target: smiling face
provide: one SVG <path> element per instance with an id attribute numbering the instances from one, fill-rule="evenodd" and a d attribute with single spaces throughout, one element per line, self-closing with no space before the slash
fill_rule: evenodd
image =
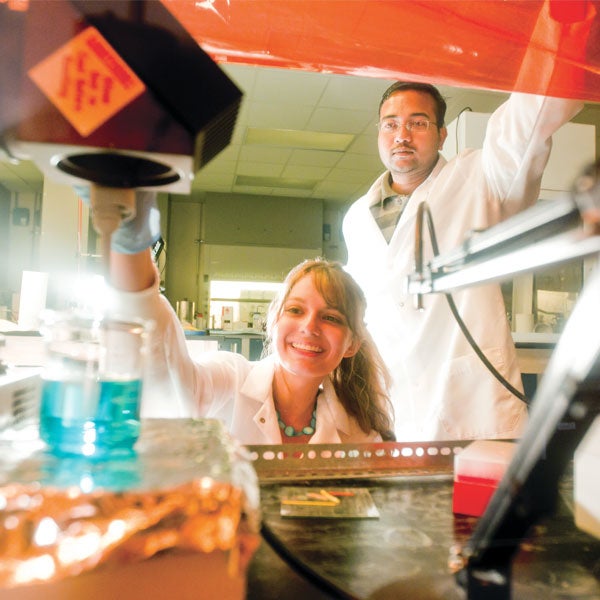
<path id="1" fill-rule="evenodd" d="M 360 345 L 355 340 L 346 318 L 340 310 L 328 304 L 316 286 L 313 273 L 309 273 L 301 278 L 294 284 L 282 306 L 281 311 L 273 327 L 273 346 L 278 356 L 280 365 L 288 372 L 300 377 L 320 381 L 337 367 L 343 358 L 355 355 Z"/>
<path id="2" fill-rule="evenodd" d="M 435 125 L 436 119 L 435 102 L 428 93 L 412 90 L 405 90 L 393 94 L 382 104 L 379 117 L 380 121 L 386 118 L 395 118 L 406 124 L 407 120 L 424 119 L 432 122 L 427 130 L 422 132 L 408 131 L 403 125 L 396 132 L 388 133 L 380 130 L 378 137 L 378 147 L 381 160 L 392 175 L 393 182 L 399 185 L 399 192 L 408 193 L 426 179 L 438 160 L 438 152 L 442 147 L 447 134 L 446 128 Z"/>

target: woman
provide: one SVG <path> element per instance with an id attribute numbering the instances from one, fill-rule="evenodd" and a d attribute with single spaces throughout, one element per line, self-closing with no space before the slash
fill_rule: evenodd
<path id="1" fill-rule="evenodd" d="M 311 434 L 300 428 L 310 414 L 315 414 L 320 395 L 329 396 L 333 411 L 341 408 L 344 414 L 339 414 L 338 426 L 347 418 L 349 428 L 357 425 L 362 433 L 369 435 L 376 431 L 383 439 L 392 439 L 391 407 L 387 399 L 387 373 L 366 329 L 363 319 L 365 307 L 364 297 L 358 286 L 339 264 L 318 259 L 305 261 L 291 270 L 286 278 L 282 291 L 270 305 L 267 322 L 267 338 L 264 351 L 274 354 L 276 365 L 273 381 L 273 395 L 283 438 L 297 437 L 296 441 L 309 441 Z M 361 433 L 357 430 L 352 437 L 360 437 Z"/>
<path id="2" fill-rule="evenodd" d="M 365 328 L 363 320 L 365 301 L 359 287 L 340 265 L 320 259 L 303 262 L 290 272 L 279 295 L 269 308 L 265 357 L 253 363 L 239 354 L 221 351 L 205 353 L 196 362 L 189 357 L 183 331 L 174 311 L 158 289 L 158 277 L 149 250 L 134 254 L 111 254 L 111 283 L 117 291 L 114 309 L 123 314 L 153 319 L 156 324 L 151 351 L 151 369 L 144 387 L 167 400 L 170 408 L 160 411 L 143 400 L 143 416 L 211 417 L 221 419 L 234 437 L 244 444 L 318 443 L 337 443 L 374 442 L 393 439 L 393 421 L 387 393 L 387 372 Z"/>

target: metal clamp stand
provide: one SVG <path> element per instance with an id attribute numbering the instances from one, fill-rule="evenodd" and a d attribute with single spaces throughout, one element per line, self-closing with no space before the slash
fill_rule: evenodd
<path id="1" fill-rule="evenodd" d="M 559 481 L 577 446 L 600 411 L 600 337 L 590 338 L 590 319 L 597 319 L 597 311 L 600 304 L 600 270 L 596 270 L 592 281 L 586 287 L 561 337 L 533 402 L 530 423 L 518 446 L 517 452 L 483 516 L 463 552 L 465 567 L 457 576 L 459 583 L 466 588 L 470 600 L 510 599 L 511 562 L 525 536 L 539 519 L 554 512 L 558 495 Z"/>
<path id="2" fill-rule="evenodd" d="M 513 558 L 530 529 L 541 517 L 552 513 L 556 505 L 559 481 L 577 446 L 600 411 L 600 339 L 597 325 L 600 300 L 600 268 L 597 268 L 590 281 L 586 284 L 553 354 L 533 401 L 529 425 L 519 443 L 516 453 L 471 538 L 462 551 L 463 567 L 456 575 L 458 583 L 466 590 L 469 600 L 506 600 L 511 598 L 511 567 Z M 499 280 L 513 274 L 581 257 L 600 254 L 600 161 L 578 179 L 573 195 L 562 201 L 534 207 L 468 240 L 459 248 L 445 256 L 436 256 L 427 266 L 423 266 L 421 232 L 416 233 L 416 272 L 409 277 L 408 290 L 418 295 L 435 292 L 444 292 L 487 281 Z M 417 227 L 424 226 L 421 218 Z"/>

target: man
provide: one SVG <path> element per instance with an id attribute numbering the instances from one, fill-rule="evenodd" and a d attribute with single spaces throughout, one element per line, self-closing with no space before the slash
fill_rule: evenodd
<path id="1" fill-rule="evenodd" d="M 380 103 L 378 145 L 381 159 L 387 170 L 376 180 L 366 195 L 353 204 L 344 218 L 343 232 L 348 250 L 347 268 L 368 296 L 367 324 L 393 377 L 392 397 L 396 413 L 396 436 L 402 441 L 519 437 L 527 420 L 527 406 L 487 370 L 456 324 L 443 293 L 424 296 L 424 310 L 418 312 L 406 290 L 406 278 L 414 269 L 415 217 L 420 204 L 426 202 L 432 215 L 440 254 L 458 247 L 470 230 L 485 229 L 533 204 L 537 200 L 542 174 L 550 152 L 552 134 L 582 108 L 581 102 L 514 93 L 490 118 L 482 150 L 467 149 L 448 162 L 439 153 L 448 134 L 444 123 L 446 103 L 436 88 L 428 84 L 396 82 L 384 94 Z M 500 288 L 497 284 L 466 288 L 453 294 L 460 315 L 488 359 L 516 390 L 522 391 L 521 379 Z M 432 257 L 431 247 L 425 230 L 425 262 Z"/>

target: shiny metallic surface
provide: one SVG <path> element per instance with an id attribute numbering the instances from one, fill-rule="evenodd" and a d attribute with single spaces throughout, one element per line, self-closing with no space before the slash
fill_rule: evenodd
<path id="1" fill-rule="evenodd" d="M 453 471 L 454 456 L 470 443 L 470 439 L 458 441 L 404 443 L 390 442 L 367 444 L 297 444 L 249 446 L 254 467 L 261 483 L 268 482 L 301 480 L 370 478 L 423 475 L 436 475 L 450 477 Z"/>

